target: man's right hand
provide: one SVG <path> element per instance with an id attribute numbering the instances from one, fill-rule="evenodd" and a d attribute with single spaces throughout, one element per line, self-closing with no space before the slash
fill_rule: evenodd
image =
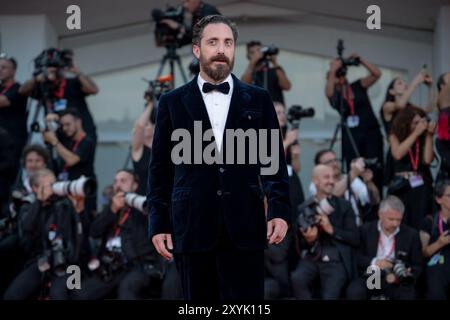
<path id="1" fill-rule="evenodd" d="M 157 251 L 161 256 L 167 260 L 171 260 L 173 258 L 173 254 L 168 251 L 173 249 L 173 244 L 171 234 L 158 234 L 154 236 L 153 235 L 152 241 Z"/>
<path id="2" fill-rule="evenodd" d="M 381 259 L 383 260 L 376 260 L 375 265 L 377 265 L 381 270 L 390 269 L 393 267 L 393 264 L 389 261 L 385 259 Z"/>
<path id="3" fill-rule="evenodd" d="M 318 230 L 317 226 L 313 226 L 311 227 L 307 227 L 309 228 L 305 231 L 301 230 L 301 232 L 304 238 L 308 244 L 314 243 L 318 238 Z"/>
<path id="4" fill-rule="evenodd" d="M 340 59 L 336 58 L 337 59 L 333 59 L 330 63 L 330 70 L 328 71 L 334 75 L 338 69 L 342 67 L 342 61 Z"/>
<path id="5" fill-rule="evenodd" d="M 111 206 L 111 211 L 115 214 L 126 205 L 125 202 L 125 194 L 122 192 L 118 192 L 113 196 Z"/>
<path id="6" fill-rule="evenodd" d="M 258 63 L 263 57 L 263 55 L 261 51 L 257 51 L 250 57 L 249 62 L 249 63 L 252 69 L 254 69 Z"/>
<path id="7" fill-rule="evenodd" d="M 299 133 L 299 129 L 295 129 L 293 130 L 289 130 L 286 134 L 284 141 L 285 145 L 288 146 L 294 143 L 298 138 Z"/>
<path id="8" fill-rule="evenodd" d="M 449 244 L 450 244 L 450 239 L 449 230 L 447 230 L 443 232 L 437 240 L 440 246 L 443 247 Z"/>

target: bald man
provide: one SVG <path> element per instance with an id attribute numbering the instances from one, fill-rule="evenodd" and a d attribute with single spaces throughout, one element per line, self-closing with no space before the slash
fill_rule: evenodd
<path id="1" fill-rule="evenodd" d="M 301 252 L 301 258 L 299 263 L 292 275 L 292 286 L 295 298 L 303 300 L 312 298 L 312 285 L 320 278 L 320 286 L 321 298 L 325 300 L 339 299 L 343 290 L 355 274 L 354 261 L 352 252 L 358 245 L 359 239 L 353 211 L 350 202 L 342 198 L 334 197 L 333 192 L 335 184 L 334 172 L 330 166 L 318 165 L 312 171 L 312 182 L 317 190 L 316 196 L 306 200 L 305 204 L 310 203 L 316 213 L 317 223 L 305 230 L 298 228 L 299 245 Z"/>

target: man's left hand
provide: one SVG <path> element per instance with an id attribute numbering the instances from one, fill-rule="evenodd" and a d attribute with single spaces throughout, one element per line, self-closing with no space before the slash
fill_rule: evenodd
<path id="1" fill-rule="evenodd" d="M 323 230 L 327 233 L 331 235 L 333 234 L 334 230 L 332 225 L 327 215 L 325 214 L 319 214 L 319 222 Z"/>
<path id="2" fill-rule="evenodd" d="M 282 242 L 285 237 L 288 229 L 288 225 L 286 221 L 280 218 L 275 218 L 267 222 L 267 239 L 269 240 L 269 244 L 278 244 Z"/>
<path id="3" fill-rule="evenodd" d="M 43 139 L 46 143 L 48 143 L 52 145 L 54 145 L 58 143 L 58 139 L 53 131 L 46 131 L 42 133 Z"/>

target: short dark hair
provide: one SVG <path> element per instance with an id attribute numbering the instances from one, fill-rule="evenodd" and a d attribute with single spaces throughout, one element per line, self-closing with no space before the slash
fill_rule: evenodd
<path id="1" fill-rule="evenodd" d="M 246 45 L 247 50 L 255 46 L 262 46 L 262 43 L 259 41 L 251 40 L 253 41 L 249 41 Z"/>
<path id="2" fill-rule="evenodd" d="M 202 38 L 203 31 L 207 25 L 212 24 L 217 24 L 221 23 L 225 24 L 230 27 L 232 31 L 234 40 L 236 42 L 238 35 L 238 31 L 236 25 L 232 21 L 225 17 L 220 15 L 208 15 L 203 18 L 194 25 L 193 30 L 192 44 L 199 46 Z"/>
<path id="3" fill-rule="evenodd" d="M 81 119 L 81 116 L 78 110 L 74 108 L 68 108 L 61 112 L 60 117 L 66 116 L 67 115 L 71 115 L 75 118 L 77 119 Z"/>
<path id="4" fill-rule="evenodd" d="M 435 197 L 439 198 L 443 196 L 445 192 L 446 188 L 450 186 L 450 180 L 446 179 L 441 179 L 443 180 L 438 180 L 438 181 L 435 186 L 434 191 L 434 193 Z"/>
<path id="5" fill-rule="evenodd" d="M 4 54 L 1 54 L 0 56 L 0 60 L 6 60 L 10 62 L 13 66 L 13 69 L 16 70 L 17 70 L 18 63 L 17 62 L 15 58 L 8 56 Z"/>
<path id="6" fill-rule="evenodd" d="M 44 161 L 47 167 L 50 165 L 50 155 L 46 148 L 38 144 L 30 144 L 32 145 L 27 145 L 24 149 L 22 153 L 22 164 L 24 165 L 27 156 L 32 152 L 34 152 L 44 159 Z"/>
<path id="7" fill-rule="evenodd" d="M 318 151 L 315 156 L 314 159 L 314 164 L 316 165 L 320 164 L 320 160 L 323 155 L 330 152 L 334 154 L 336 153 L 333 150 L 329 149 L 323 149 L 319 151 Z"/>
<path id="8" fill-rule="evenodd" d="M 135 171 L 127 168 L 124 168 L 120 169 L 116 171 L 116 175 L 121 172 L 125 172 L 132 176 L 134 180 L 134 182 L 135 182 L 139 185 L 140 180 L 138 175 L 137 175 Z"/>

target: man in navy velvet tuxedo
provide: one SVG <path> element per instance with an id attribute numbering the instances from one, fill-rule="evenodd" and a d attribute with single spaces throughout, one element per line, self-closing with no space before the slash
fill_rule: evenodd
<path id="1" fill-rule="evenodd" d="M 202 131 L 212 130 L 216 148 L 220 154 L 243 152 L 242 148 L 230 147 L 230 138 L 225 132 L 229 130 L 266 130 L 279 133 L 277 116 L 268 92 L 263 89 L 244 84 L 230 73 L 233 67 L 237 34 L 236 27 L 226 18 L 214 15 L 205 17 L 195 25 L 193 35 L 193 51 L 200 63 L 200 73 L 191 82 L 164 95 L 160 99 L 149 170 L 148 192 L 150 237 L 159 253 L 168 260 L 174 258 L 180 277 L 185 300 L 199 300 L 264 299 L 264 250 L 268 243 L 280 243 L 286 235 L 290 215 L 288 176 L 280 134 L 277 140 L 260 138 L 258 145 L 265 142 L 270 153 L 278 158 L 278 167 L 270 175 L 262 174 L 261 168 L 268 164 L 262 161 L 237 164 L 219 161 L 212 164 L 174 161 L 172 152 L 175 145 L 173 134 L 175 130 L 187 132 L 195 138 L 197 127 L 194 123 L 201 124 Z M 202 153 L 207 142 L 201 141 Z M 265 212 L 264 196 L 267 200 L 267 208 Z M 250 142 L 244 151 L 250 151 Z"/>

